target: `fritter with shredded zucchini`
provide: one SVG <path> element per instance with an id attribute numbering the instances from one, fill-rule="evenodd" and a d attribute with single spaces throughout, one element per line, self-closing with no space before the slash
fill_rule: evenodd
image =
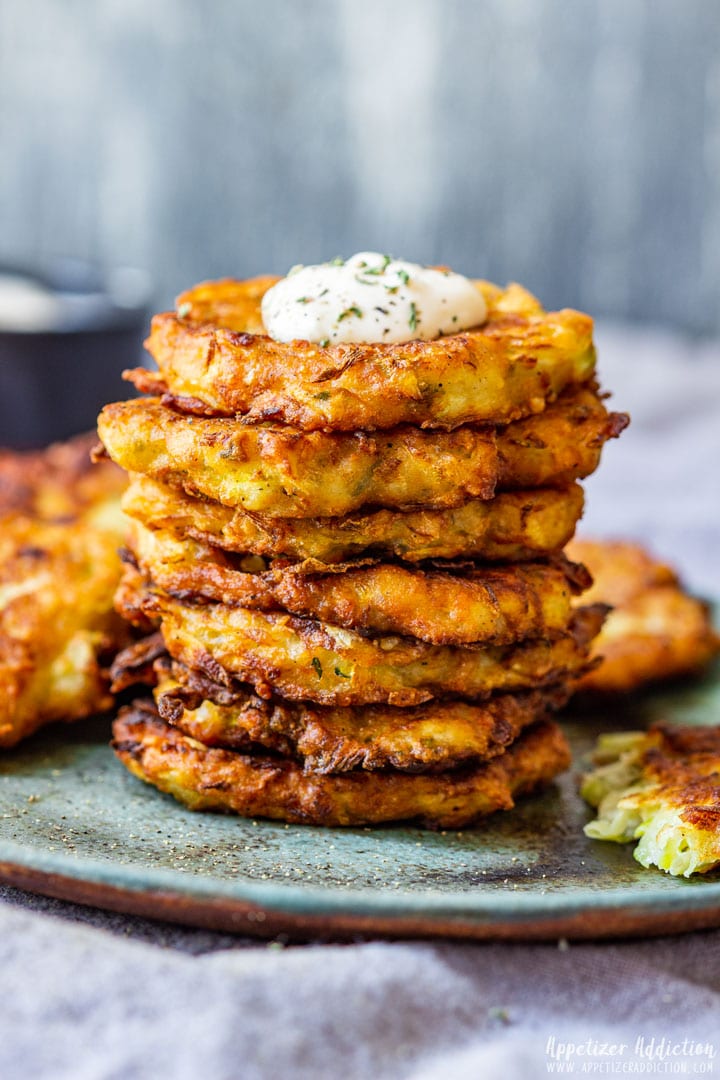
<path id="1" fill-rule="evenodd" d="M 708 605 L 685 592 L 674 569 L 657 560 L 637 543 L 583 540 L 573 540 L 566 550 L 569 555 L 586 563 L 594 580 L 593 587 L 583 595 L 583 603 L 602 602 L 614 607 L 592 647 L 592 655 L 603 661 L 581 681 L 581 689 L 603 693 L 627 693 L 651 683 L 700 672 L 720 650 L 720 638 L 713 628 Z"/>
<path id="2" fill-rule="evenodd" d="M 330 826 L 350 826 L 416 819 L 427 827 L 461 828 L 496 810 L 512 808 L 516 799 L 541 787 L 569 765 L 570 755 L 566 740 L 556 723 L 549 721 L 531 726 L 504 752 L 479 767 L 440 773 L 410 773 L 394 770 L 368 772 L 362 769 L 333 775 L 305 771 L 299 762 L 266 754 L 259 756 L 204 746 L 161 720 L 152 702 L 145 701 L 121 711 L 113 727 L 115 753 L 136 777 L 171 795 L 192 809 L 231 812 L 247 817 L 264 817 L 299 824 Z"/>
<path id="3" fill-rule="evenodd" d="M 674 876 L 706 873 L 720 865 L 720 727 L 682 727 L 659 724 L 644 732 L 624 732 L 600 736 L 595 753 L 596 769 L 585 776 L 581 790 L 583 796 L 598 812 L 597 818 L 584 827 L 588 837 L 622 843 L 638 840 L 633 856 L 645 867 L 655 866 Z"/>
<path id="4" fill-rule="evenodd" d="M 537 300 L 517 284 L 504 289 L 478 281 L 487 303 L 489 320 L 479 328 L 433 340 L 388 345 L 373 343 L 323 347 L 302 341 L 278 343 L 267 336 L 261 318 L 262 295 L 279 279 L 267 277 L 246 281 L 227 280 L 200 284 L 178 297 L 176 311 L 155 316 L 146 346 L 160 368 L 157 374 L 140 369 L 126 374 L 140 390 L 167 395 L 165 399 L 204 415 L 244 415 L 253 420 L 278 420 L 307 430 L 370 430 L 391 428 L 403 423 L 448 429 L 470 422 L 504 423 L 537 412 L 566 387 L 590 380 L 594 371 L 593 323 L 589 316 L 569 310 L 546 314 Z"/>
<path id="5" fill-rule="evenodd" d="M 93 432 L 38 450 L 21 452 L 0 448 L 0 516 L 7 514 L 21 514 L 46 522 L 80 521 L 114 533 L 120 538 L 124 532 L 125 524 L 120 508 L 120 496 L 127 484 L 127 475 L 108 459 L 94 464 L 90 453 L 97 442 L 97 435 Z"/>
<path id="6" fill-rule="evenodd" d="M 152 531 L 133 521 L 128 532 L 132 558 L 148 582 L 181 599 L 204 600 L 268 611 L 280 609 L 365 633 L 400 634 L 434 644 L 509 644 L 526 638 L 551 637 L 564 632 L 571 617 L 571 596 L 587 587 L 591 580 L 585 569 L 558 556 L 549 562 L 490 567 L 474 564 L 444 565 L 440 568 L 410 568 L 390 563 L 348 563 L 330 567 L 313 561 L 288 566 L 280 562 L 267 564 L 257 557 L 234 556 L 192 539 L 181 539 L 164 530 Z"/>
<path id="7" fill-rule="evenodd" d="M 109 694 L 106 667 L 115 652 L 127 642 L 127 629 L 113 609 L 113 596 L 121 571 L 116 535 L 81 522 L 53 524 L 15 513 L 0 520 L 0 747 L 11 746 L 46 723 L 58 720 L 74 720 L 108 709 L 114 701 Z"/>
<path id="8" fill-rule="evenodd" d="M 107 666 L 115 652 L 128 642 L 128 629 L 113 609 L 113 598 L 122 570 L 117 548 L 124 533 L 125 520 L 120 508 L 120 494 L 127 482 L 123 472 L 110 462 L 92 465 L 89 454 L 96 437 L 88 435 L 33 452 L 0 451 L 0 747 L 10 747 L 48 722 L 76 720 L 111 707 Z"/>
<path id="9" fill-rule="evenodd" d="M 406 512 L 381 510 L 340 518 L 281 519 L 225 507 L 218 503 L 193 497 L 182 490 L 134 473 L 122 503 L 125 513 L 152 528 L 161 528 L 239 554 L 251 552 L 267 558 L 285 557 L 301 561 L 311 558 L 331 565 L 364 555 L 394 557 L 410 563 L 431 559 L 463 558 L 506 561 L 531 560 L 561 549 L 570 538 L 583 511 L 583 489 L 576 483 L 560 489 L 541 488 L 496 495 L 491 501 L 472 500 L 451 510 Z"/>
<path id="10" fill-rule="evenodd" d="M 126 578 L 115 599 L 120 611 L 131 621 L 144 627 L 155 622 L 161 629 L 168 652 L 175 659 L 221 683 L 234 678 L 251 684 L 262 697 L 276 693 L 291 700 L 306 700 L 329 705 L 358 705 L 383 703 L 409 707 L 436 697 L 458 696 L 468 699 L 484 699 L 495 691 L 537 688 L 580 675 L 586 668 L 589 643 L 601 624 L 606 609 L 601 606 L 578 610 L 566 633 L 552 640 L 534 639 L 510 646 L 439 646 L 397 636 L 362 637 L 359 632 L 282 612 L 262 612 L 210 602 L 203 604 L 185 603 L 157 589 L 147 589 L 139 576 L 135 582 Z"/>
<path id="11" fill-rule="evenodd" d="M 546 718 L 568 700 L 572 689 L 565 685 L 527 693 L 499 694 L 480 704 L 459 701 L 433 702 L 407 709 L 378 705 L 353 708 L 327 707 L 257 697 L 247 686 L 225 687 L 166 659 L 155 662 L 159 680 L 154 692 L 160 717 L 203 744 L 248 752 L 260 748 L 301 760 L 306 772 L 335 773 L 359 768 L 372 770 L 392 768 L 410 772 L 441 771 L 479 763 L 500 754 L 531 724 Z"/>
<path id="12" fill-rule="evenodd" d="M 98 431 L 109 456 L 129 472 L 140 473 L 228 506 L 279 517 L 337 517 L 369 506 L 402 510 L 452 508 L 474 499 L 491 499 L 497 490 L 567 484 L 595 470 L 604 441 L 621 431 L 627 420 L 620 414 L 609 414 L 593 390 L 583 390 L 559 400 L 542 414 L 498 430 L 468 426 L 449 432 L 403 427 L 379 434 L 309 432 L 278 425 L 243 425 L 232 419 L 199 419 L 165 408 L 158 399 L 135 400 L 108 405 L 99 416 Z"/>

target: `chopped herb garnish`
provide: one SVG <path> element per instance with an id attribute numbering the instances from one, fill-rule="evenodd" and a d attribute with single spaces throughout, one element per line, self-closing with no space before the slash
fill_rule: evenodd
<path id="1" fill-rule="evenodd" d="M 358 283 L 370 286 L 374 285 L 377 283 L 372 281 L 368 282 L 365 278 L 358 274 L 356 274 L 355 279 Z"/>
<path id="2" fill-rule="evenodd" d="M 343 673 L 338 667 L 335 667 L 334 670 L 336 676 L 346 679 L 351 679 L 351 675 Z"/>
<path id="3" fill-rule="evenodd" d="M 369 275 L 382 275 L 385 271 L 392 260 L 391 255 L 384 255 L 382 265 L 375 267 L 366 269 L 365 273 Z"/>
<path id="4" fill-rule="evenodd" d="M 312 298 L 310 297 L 304 296 L 296 299 L 296 302 L 302 304 L 306 304 L 310 302 L 311 302 Z"/>
<path id="5" fill-rule="evenodd" d="M 325 296 L 329 292 L 329 288 L 326 288 L 320 293 L 318 298 L 321 298 Z"/>
<path id="6" fill-rule="evenodd" d="M 343 311 L 338 317 L 337 320 L 338 323 L 342 321 L 346 318 L 354 315 L 359 318 L 363 317 L 362 316 L 362 312 L 360 308 L 356 306 L 352 306 Z"/>
<path id="7" fill-rule="evenodd" d="M 396 286 L 392 286 L 384 285 L 389 294 L 396 294 L 398 291 L 399 286 L 395 285 Z"/>
<path id="8" fill-rule="evenodd" d="M 410 315 L 408 320 L 410 329 L 414 332 L 417 328 L 418 320 L 418 314 L 416 306 L 414 302 L 411 302 L 410 307 Z"/>
<path id="9" fill-rule="evenodd" d="M 381 306 L 377 306 L 373 309 L 385 315 L 389 315 L 388 309 Z"/>
<path id="10" fill-rule="evenodd" d="M 322 678 L 323 673 L 322 666 L 320 661 L 318 657 L 313 657 L 311 662 L 313 667 L 317 673 L 319 678 Z"/>
<path id="11" fill-rule="evenodd" d="M 458 317 L 457 315 L 453 315 L 452 318 L 452 322 L 455 323 L 458 321 Z"/>
<path id="12" fill-rule="evenodd" d="M 328 347 L 330 343 L 330 339 L 328 338 L 323 338 L 319 343 L 320 347 L 324 348 Z"/>
<path id="13" fill-rule="evenodd" d="M 190 302 L 185 302 L 178 308 L 177 313 L 178 318 L 183 319 L 187 317 L 191 313 L 192 306 Z"/>
<path id="14" fill-rule="evenodd" d="M 345 260 L 338 256 L 334 258 L 330 261 L 329 265 L 334 266 L 345 266 Z"/>
<path id="15" fill-rule="evenodd" d="M 407 271 L 403 269 L 397 271 L 398 276 L 404 285 L 408 285 L 410 281 L 410 277 Z"/>

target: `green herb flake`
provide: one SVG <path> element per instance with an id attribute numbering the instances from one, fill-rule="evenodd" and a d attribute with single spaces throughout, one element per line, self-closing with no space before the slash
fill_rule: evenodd
<path id="1" fill-rule="evenodd" d="M 334 669 L 335 676 L 346 679 L 351 679 L 352 677 L 351 675 L 343 673 L 337 666 Z"/>
<path id="2" fill-rule="evenodd" d="M 323 672 L 321 663 L 318 657 L 313 657 L 311 663 L 317 674 L 318 678 L 322 678 Z"/>
<path id="3" fill-rule="evenodd" d="M 310 297 L 304 296 L 296 299 L 296 302 L 300 304 L 306 304 L 310 302 L 311 302 L 312 298 Z"/>
<path id="4" fill-rule="evenodd" d="M 319 345 L 322 348 L 327 348 L 330 344 L 330 339 L 328 338 L 324 338 L 320 340 Z"/>
<path id="5" fill-rule="evenodd" d="M 345 260 L 338 256 L 329 261 L 328 265 L 333 266 L 345 266 Z"/>
<path id="6" fill-rule="evenodd" d="M 418 313 L 416 305 L 413 301 L 410 304 L 410 314 L 408 322 L 411 331 L 415 332 L 417 328 L 418 322 Z"/>
<path id="7" fill-rule="evenodd" d="M 406 270 L 400 269 L 397 273 L 402 283 L 407 286 L 410 281 L 410 276 Z"/>
<path id="8" fill-rule="evenodd" d="M 183 319 L 187 317 L 190 313 L 192 309 L 192 306 L 190 302 L 184 302 L 177 310 L 177 314 L 178 318 Z"/>
<path id="9" fill-rule="evenodd" d="M 361 319 L 363 313 L 359 307 L 355 306 L 351 306 L 340 313 L 337 319 L 338 323 L 349 317 L 353 315 Z"/>
<path id="10" fill-rule="evenodd" d="M 382 265 L 367 269 L 363 272 L 368 275 L 380 276 L 384 274 L 388 266 L 392 260 L 392 256 L 388 255 L 384 255 Z"/>

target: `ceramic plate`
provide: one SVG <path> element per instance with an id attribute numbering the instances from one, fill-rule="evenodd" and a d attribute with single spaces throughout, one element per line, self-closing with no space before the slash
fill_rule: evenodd
<path id="1" fill-rule="evenodd" d="M 573 709 L 563 719 L 575 753 L 576 768 L 545 794 L 526 800 L 514 812 L 499 814 L 476 829 L 433 833 L 410 827 L 339 830 L 309 828 L 193 813 L 130 776 L 107 748 L 110 724 L 103 719 L 42 733 L 0 760 L 0 879 L 40 893 L 116 910 L 194 925 L 268 935 L 345 937 L 354 935 L 433 936 L 497 939 L 609 936 L 674 932 L 720 925 L 720 873 L 687 881 L 642 869 L 632 858 L 632 847 L 586 840 L 581 829 L 590 814 L 576 793 L 577 769 L 600 730 L 640 727 L 655 719 L 701 724 L 720 723 L 720 667 L 701 683 L 656 693 L 596 711 Z"/>

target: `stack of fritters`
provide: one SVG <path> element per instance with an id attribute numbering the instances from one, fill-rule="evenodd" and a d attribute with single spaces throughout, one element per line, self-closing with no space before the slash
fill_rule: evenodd
<path id="1" fill-rule="evenodd" d="M 155 317 L 148 346 L 160 370 L 128 373 L 137 387 L 154 396 L 111 405 L 100 415 L 99 432 L 107 453 L 131 475 L 124 508 L 133 521 L 118 609 L 152 636 L 117 659 L 116 686 L 145 677 L 156 681 L 154 697 L 125 710 L 115 723 L 115 752 L 135 774 L 193 807 L 337 826 L 417 818 L 429 825 L 460 826 L 512 802 L 568 766 L 568 748 L 551 716 L 587 669 L 590 644 L 605 615 L 602 605 L 575 609 L 572 599 L 590 583 L 586 571 L 561 556 L 583 508 L 580 480 L 596 469 L 603 444 L 622 430 L 628 418 L 607 411 L 594 383 L 592 321 L 575 311 L 547 314 L 524 289 L 480 283 L 490 315 L 482 328 L 428 342 L 321 346 L 305 342 L 277 343 L 263 332 L 259 301 L 276 279 L 204 284 L 179 297 L 177 311 Z"/>

